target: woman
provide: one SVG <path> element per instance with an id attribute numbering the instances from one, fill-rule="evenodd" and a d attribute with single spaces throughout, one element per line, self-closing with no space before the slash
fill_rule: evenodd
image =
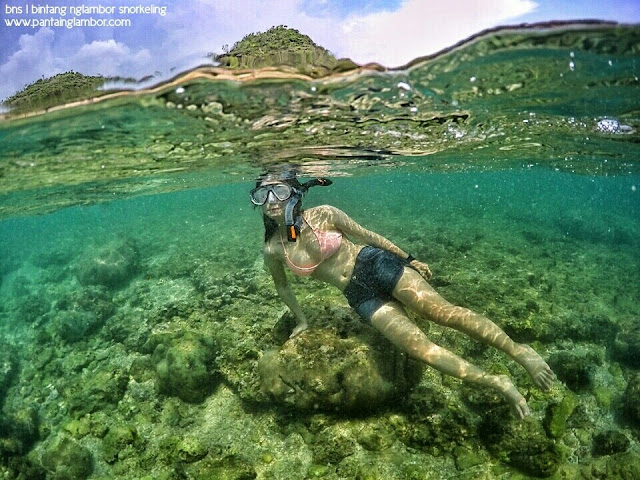
<path id="1" fill-rule="evenodd" d="M 446 374 L 477 384 L 494 388 L 504 396 L 516 416 L 523 418 L 530 414 L 526 401 L 506 375 L 490 375 L 449 351 L 433 343 L 407 316 L 405 307 L 441 325 L 453 328 L 504 352 L 526 369 L 536 386 L 544 390 L 550 390 L 554 375 L 547 363 L 529 346 L 516 343 L 492 321 L 467 309 L 450 304 L 426 282 L 432 275 L 427 265 L 415 259 L 384 237 L 361 226 L 340 210 L 326 204 L 301 212 L 301 198 L 311 186 L 332 184 L 329 180 L 317 179 L 301 185 L 293 173 L 278 176 L 264 176 L 250 193 L 252 203 L 262 207 L 265 230 L 264 258 L 280 297 L 293 313 L 298 323 L 290 337 L 295 337 L 307 328 L 307 320 L 286 280 L 285 265 L 296 275 L 309 276 L 338 287 L 359 315 L 368 321 L 402 351 Z M 366 246 L 353 243 L 349 238 L 359 241 Z"/>

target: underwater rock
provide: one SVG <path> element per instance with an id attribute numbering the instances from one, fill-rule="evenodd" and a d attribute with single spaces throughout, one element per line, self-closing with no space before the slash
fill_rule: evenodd
<path id="1" fill-rule="evenodd" d="M 280 349 L 265 353 L 258 364 L 261 388 L 278 402 L 301 410 L 354 411 L 367 411 L 387 402 L 409 387 L 405 370 L 393 361 L 396 353 L 391 343 L 367 344 L 354 337 L 342 339 L 330 330 L 317 329 L 306 331 L 285 343 Z"/>
<path id="2" fill-rule="evenodd" d="M 117 240 L 99 249 L 91 249 L 85 253 L 78 263 L 76 270 L 76 275 L 81 284 L 86 285 L 102 285 L 111 288 L 115 288 L 121 286 L 132 278 L 136 272 L 138 267 L 139 255 L 136 245 L 132 240 Z"/>
<path id="3" fill-rule="evenodd" d="M 36 323 L 40 319 L 50 310 L 50 303 L 42 292 L 35 292 L 20 297 L 16 311 L 16 316 L 18 321 L 30 324 Z"/>
<path id="4" fill-rule="evenodd" d="M 68 403 L 68 407 L 70 412 L 79 417 L 88 413 L 92 413 L 106 409 L 111 406 L 116 405 L 123 397 L 129 381 L 129 376 L 126 371 L 107 365 L 102 365 L 83 375 L 79 383 L 80 389 L 74 384 L 65 389 L 63 394 Z"/>
<path id="5" fill-rule="evenodd" d="M 492 455 L 504 462 L 530 475 L 542 477 L 547 477 L 555 473 L 563 460 L 561 451 L 554 441 L 547 437 L 541 424 L 532 417 L 528 417 L 522 421 L 508 420 L 509 414 L 506 409 L 498 408 L 489 413 L 484 419 L 480 431 L 481 438 Z"/>
<path id="6" fill-rule="evenodd" d="M 64 435 L 59 435 L 49 443 L 42 455 L 41 461 L 42 465 L 48 472 L 51 478 L 58 480 L 81 480 L 87 478 L 93 471 L 93 458 L 89 450 L 70 438 Z"/>
<path id="7" fill-rule="evenodd" d="M 239 457 L 234 455 L 226 455 L 221 457 L 208 455 L 200 461 L 193 463 L 189 463 L 183 466 L 187 478 L 198 480 L 208 480 L 212 479 L 221 480 L 251 480 L 257 478 L 256 470 L 250 464 Z"/>
<path id="8" fill-rule="evenodd" d="M 626 419 L 636 426 L 640 428 L 640 402 L 637 400 L 640 399 L 640 374 L 635 374 L 629 381 L 625 390 L 623 400 L 623 411 Z"/>
<path id="9" fill-rule="evenodd" d="M 624 434 L 614 431 L 606 431 L 598 434 L 594 437 L 593 446 L 593 452 L 594 456 L 612 455 L 613 454 L 626 452 L 630 445 L 630 441 Z"/>
<path id="10" fill-rule="evenodd" d="M 27 407 L 10 416 L 0 415 L 0 460 L 15 456 L 21 455 L 27 452 L 39 438 L 39 423 L 37 410 L 32 407 Z"/>
<path id="11" fill-rule="evenodd" d="M 630 325 L 619 332 L 618 332 L 613 345 L 613 358 L 618 361 L 632 368 L 640 368 L 640 330 L 635 326 Z M 634 323 L 637 325 L 639 322 L 637 319 Z"/>
<path id="12" fill-rule="evenodd" d="M 13 350 L 9 344 L 0 343 L 0 409 L 4 402 L 4 397 L 7 390 L 15 377 L 17 370 L 17 362 Z"/>
<path id="13" fill-rule="evenodd" d="M 73 292 L 61 298 L 56 305 L 56 311 L 50 314 L 52 318 L 47 329 L 55 336 L 67 343 L 73 343 L 83 339 L 100 328 L 113 313 L 115 309 L 114 305 L 104 287 L 93 287 L 85 287 L 79 292 Z"/>
<path id="14" fill-rule="evenodd" d="M 594 479 L 610 479 L 633 480 L 640 478 L 640 456 L 635 452 L 627 452 L 599 458 L 587 467 L 581 478 Z"/>
<path id="15" fill-rule="evenodd" d="M 593 374 L 597 366 L 602 365 L 603 359 L 598 351 L 588 350 L 576 350 L 571 352 L 567 351 L 557 353 L 551 356 L 548 363 L 559 379 L 565 383 L 569 389 L 575 392 L 587 391 L 591 388 L 593 380 Z"/>
<path id="16" fill-rule="evenodd" d="M 153 358 L 160 392 L 169 395 L 176 396 L 186 402 L 193 403 L 200 403 L 213 391 L 216 381 L 215 359 L 217 350 L 217 345 L 213 339 L 191 332 L 184 332 L 172 337 L 165 338 L 165 343 L 161 343 L 154 349 Z"/>
<path id="17" fill-rule="evenodd" d="M 559 438 L 563 436 L 566 431 L 567 425 L 567 421 L 579 404 L 579 401 L 576 395 L 571 392 L 567 392 L 562 401 L 556 404 L 549 405 L 547 409 L 544 424 L 547 433 L 553 438 Z"/>
<path id="18" fill-rule="evenodd" d="M 107 433 L 104 437 L 102 441 L 103 454 L 102 455 L 103 459 L 108 463 L 113 463 L 117 461 L 123 450 L 131 448 L 139 437 L 136 429 L 134 426 L 124 425 L 115 425 L 110 427 Z"/>

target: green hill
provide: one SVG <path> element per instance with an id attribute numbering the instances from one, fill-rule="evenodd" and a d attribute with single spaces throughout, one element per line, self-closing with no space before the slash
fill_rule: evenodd
<path id="1" fill-rule="evenodd" d="M 325 75 L 331 71 L 351 69 L 357 66 L 353 62 L 344 59 L 338 60 L 326 49 L 314 43 L 310 37 L 301 33 L 297 30 L 281 25 L 270 29 L 263 33 L 259 32 L 250 34 L 234 44 L 231 49 L 224 47 L 225 53 L 218 55 L 209 55 L 224 67 L 229 68 L 252 69 L 273 66 L 288 66 L 296 68 L 300 72 L 316 77 Z"/>
<path id="2" fill-rule="evenodd" d="M 26 87 L 21 91 L 3 101 L 3 105 L 10 108 L 11 113 L 21 113 L 49 108 L 54 106 L 98 96 L 107 93 L 100 89 L 106 82 L 117 81 L 124 81 L 131 82 L 135 80 L 111 77 L 95 76 L 89 76 L 70 71 L 47 78 L 40 79 Z"/>

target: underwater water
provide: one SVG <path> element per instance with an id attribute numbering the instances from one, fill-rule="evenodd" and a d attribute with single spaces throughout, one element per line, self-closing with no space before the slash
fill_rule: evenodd
<path id="1" fill-rule="evenodd" d="M 214 68 L 189 72 L 153 90 L 24 118 L 0 121 L 0 468 L 3 478 L 387 479 L 454 478 L 637 478 L 640 473 L 640 166 L 640 27 L 578 25 L 546 29 L 498 31 L 394 72 L 364 70 L 313 80 L 275 69 L 229 77 Z M 549 393 L 535 389 L 525 371 L 502 354 L 458 333 L 415 317 L 430 339 L 492 373 L 508 373 L 531 405 L 532 415 L 522 422 L 513 418 L 501 397 L 411 362 L 356 316 L 338 291 L 308 279 L 288 275 L 311 327 L 296 340 L 286 341 L 294 325 L 262 264 L 263 221 L 247 196 L 260 172 L 294 162 L 304 177 L 327 176 L 335 182 L 328 188 L 313 188 L 305 198 L 305 207 L 330 203 L 431 266 L 433 287 L 448 300 L 490 317 L 516 341 L 532 344 L 554 369 L 558 379 Z"/>

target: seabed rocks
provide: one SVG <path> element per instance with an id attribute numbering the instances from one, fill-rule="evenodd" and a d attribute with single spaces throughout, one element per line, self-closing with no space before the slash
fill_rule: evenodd
<path id="1" fill-rule="evenodd" d="M 276 402 L 302 410 L 312 410 L 350 412 L 362 412 L 371 411 L 405 392 L 418 377 L 414 374 L 422 370 L 413 362 L 413 380 L 410 370 L 412 363 L 396 364 L 393 347 L 388 344 L 369 345 L 356 338 L 341 338 L 330 330 L 312 329 L 302 333 L 293 339 L 288 340 L 281 348 L 265 353 L 260 360 L 258 365 L 261 386 Z M 401 357 L 397 357 L 398 362 L 402 362 Z"/>

